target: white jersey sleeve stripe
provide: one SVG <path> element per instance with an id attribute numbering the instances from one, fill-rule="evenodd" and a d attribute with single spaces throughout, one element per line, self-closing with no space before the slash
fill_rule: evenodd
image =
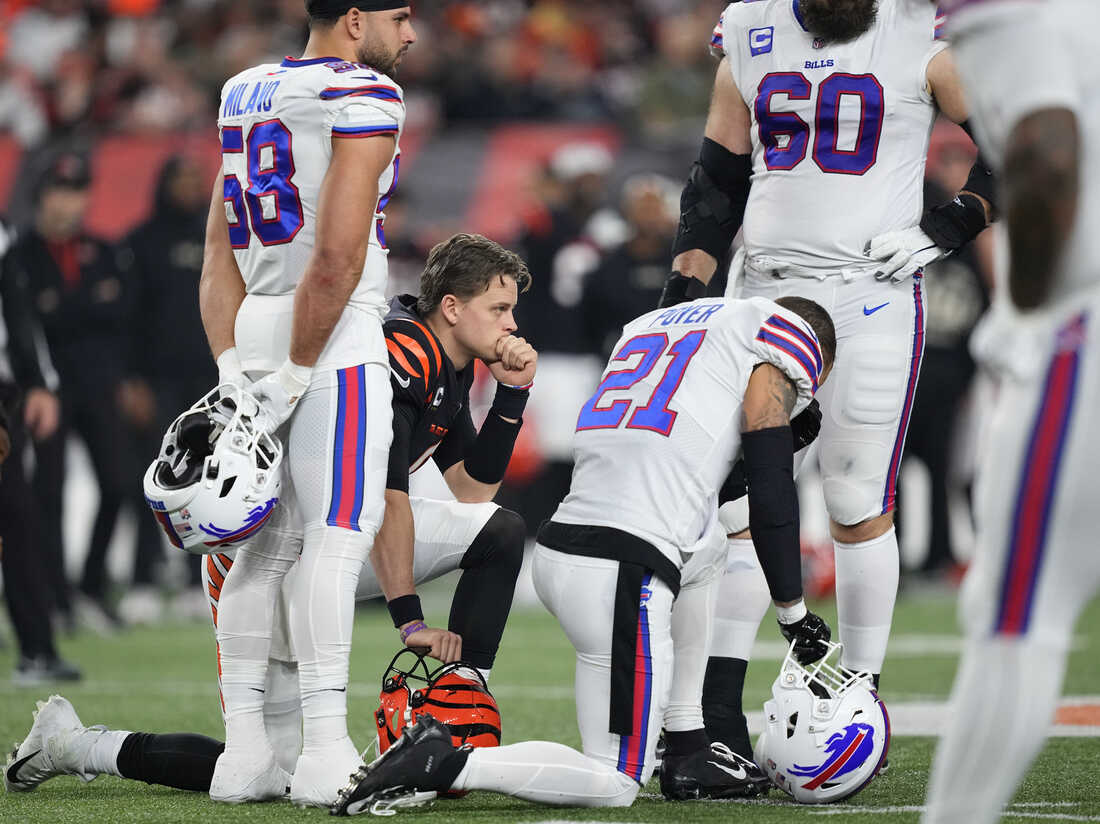
<path id="1" fill-rule="evenodd" d="M 823 361 L 820 350 L 820 345 L 816 336 L 811 330 L 801 329 L 796 325 L 777 315 L 773 315 L 764 324 L 784 336 L 792 339 L 799 344 L 813 360 L 817 368 L 818 374 L 823 368 Z"/>
<path id="2" fill-rule="evenodd" d="M 367 86 L 347 87 L 328 87 L 321 91 L 320 98 L 324 100 L 342 99 L 348 97 L 369 97 L 399 103 L 403 102 L 400 93 L 393 87 L 381 84 Z"/>
<path id="3" fill-rule="evenodd" d="M 399 130 L 396 124 L 391 126 L 387 125 L 375 126 L 349 127 L 332 127 L 332 133 L 333 137 L 346 138 L 360 138 L 384 135 L 397 135 Z"/>

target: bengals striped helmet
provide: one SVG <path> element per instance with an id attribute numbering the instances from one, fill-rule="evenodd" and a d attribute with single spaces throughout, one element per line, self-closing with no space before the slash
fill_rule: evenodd
<path id="1" fill-rule="evenodd" d="M 474 666 L 460 662 L 442 665 L 429 671 L 426 655 L 405 647 L 395 655 L 383 676 L 379 707 L 375 714 L 379 755 L 396 742 L 405 728 L 423 714 L 429 714 L 449 728 L 454 745 L 497 746 L 501 743 L 501 719 L 499 709 L 484 679 Z M 407 655 L 414 659 L 411 666 L 403 667 L 400 660 Z"/>

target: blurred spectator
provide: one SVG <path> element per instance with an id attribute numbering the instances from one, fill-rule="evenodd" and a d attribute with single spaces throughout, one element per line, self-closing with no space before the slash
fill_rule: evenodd
<path id="1" fill-rule="evenodd" d="M 82 232 L 91 174 L 85 157 L 65 152 L 52 161 L 39 186 L 33 226 L 19 237 L 8 256 L 27 280 L 61 379 L 62 419 L 56 433 L 38 445 L 34 487 L 43 526 L 43 549 L 50 561 L 57 607 L 72 621 L 72 608 L 64 579 L 61 530 L 66 438 L 70 429 L 79 435 L 88 449 L 101 496 L 81 579 L 79 607 L 85 619 L 105 629 L 118 624 L 118 618 L 107 599 L 106 553 L 122 501 L 131 497 L 138 471 L 126 418 L 140 414 L 140 397 L 149 391 L 140 382 L 128 382 L 129 363 L 134 354 L 132 296 L 115 253 L 105 244 Z"/>
<path id="2" fill-rule="evenodd" d="M 0 301 L 4 310 L 0 330 L 0 510 L 0 569 L 3 573 L 6 602 L 19 645 L 20 658 L 13 671 L 12 681 L 19 686 L 31 686 L 54 680 L 79 680 L 80 671 L 57 656 L 50 613 L 51 599 L 38 542 L 36 513 L 23 465 L 27 434 L 38 440 L 49 437 L 56 430 L 60 407 L 55 393 L 57 382 L 27 291 L 25 272 L 6 263 L 10 235 L 0 224 Z"/>
<path id="3" fill-rule="evenodd" d="M 519 332 L 539 349 L 539 373 L 528 408 L 528 421 L 544 462 L 538 474 L 513 503 L 533 531 L 549 515 L 568 490 L 572 467 L 572 437 L 578 411 L 596 384 L 601 367 L 586 338 L 580 305 L 586 277 L 596 268 L 603 250 L 621 242 L 627 231 L 624 223 L 614 211 L 603 208 L 613 158 L 601 144 L 579 143 L 565 145 L 551 156 L 541 190 L 544 198 L 543 210 L 531 218 L 518 243 L 532 276 L 531 288 L 522 298 L 516 310 Z"/>
<path id="4" fill-rule="evenodd" d="M 137 347 L 134 368 L 144 381 L 128 383 L 121 399 L 137 433 L 141 468 L 158 453 L 161 438 L 172 421 L 217 384 L 217 371 L 206 343 L 198 305 L 198 284 L 202 265 L 206 219 L 209 205 L 209 179 L 196 161 L 182 156 L 167 160 L 160 173 L 151 217 L 130 235 L 119 253 L 128 260 L 135 307 L 133 332 Z M 135 477 L 126 487 L 133 495 L 138 515 L 138 543 L 131 588 L 119 604 L 120 615 L 129 623 L 142 623 L 159 619 L 161 603 L 157 570 L 164 557 L 163 534 L 140 496 L 141 486 Z M 190 586 L 182 597 L 198 600 L 204 614 L 208 609 L 202 596 L 199 563 L 190 563 Z M 152 389 L 148 395 L 141 392 L 143 385 Z"/>
<path id="5" fill-rule="evenodd" d="M 626 322 L 656 308 L 671 266 L 671 249 L 677 226 L 679 187 L 669 179 L 647 174 L 633 177 L 623 186 L 622 211 L 629 226 L 630 238 L 604 256 L 597 267 L 586 279 L 580 309 L 584 319 L 586 339 L 590 350 L 606 361 Z"/>

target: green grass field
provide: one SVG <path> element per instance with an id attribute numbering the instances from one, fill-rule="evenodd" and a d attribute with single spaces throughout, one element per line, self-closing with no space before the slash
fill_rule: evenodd
<path id="1" fill-rule="evenodd" d="M 214 647 L 210 628 L 200 623 L 135 630 L 108 640 L 85 634 L 63 643 L 63 653 L 84 668 L 85 681 L 63 689 L 86 724 L 103 723 L 115 728 L 160 732 L 191 731 L 221 737 L 214 672 Z M 763 801 L 665 803 L 653 781 L 632 808 L 612 811 L 543 808 L 494 794 L 476 793 L 457 801 L 438 801 L 428 809 L 402 812 L 401 817 L 430 824 L 449 822 L 580 820 L 626 822 L 709 821 L 796 822 L 820 820 L 822 814 L 837 822 L 914 822 L 918 820 L 934 745 L 933 738 L 894 736 L 889 774 L 876 780 L 847 806 L 801 807 L 785 801 L 776 790 Z M 206 796 L 103 777 L 88 785 L 66 776 L 50 781 L 31 794 L 0 797 L 0 822 L 212 822 L 321 820 L 324 810 L 297 810 L 287 803 L 232 807 L 212 804 Z M 542 737 L 579 747 L 572 693 L 572 649 L 550 616 L 537 608 L 515 611 L 491 682 L 503 713 L 505 742 Z M 954 597 L 947 594 L 903 595 L 898 604 L 892 642 L 901 652 L 888 658 L 882 693 L 887 704 L 942 699 L 948 694 L 956 665 Z M 1100 738 L 1051 738 L 1009 810 L 1006 821 L 1100 821 Z M 358 618 L 349 697 L 351 736 L 363 747 L 371 739 L 381 671 L 396 648 L 396 637 L 383 611 L 367 609 Z M 1065 687 L 1068 695 L 1096 695 L 1100 688 L 1100 601 L 1093 603 L 1080 622 Z M 11 688 L 6 670 L 0 670 L 0 742 L 7 748 L 27 733 L 35 700 L 49 693 Z M 749 668 L 745 707 L 760 708 L 777 670 L 777 660 L 757 660 Z M 445 621 L 445 601 L 437 587 L 429 620 Z M 821 613 L 835 619 L 830 606 L 822 605 Z M 766 623 L 761 638 L 771 640 Z"/>

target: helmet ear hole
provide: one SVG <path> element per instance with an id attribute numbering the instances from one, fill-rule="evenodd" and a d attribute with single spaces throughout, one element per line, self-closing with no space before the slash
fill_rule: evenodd
<path id="1" fill-rule="evenodd" d="M 794 712 L 788 717 L 786 727 L 786 734 L 787 738 L 792 738 L 797 727 L 798 713 Z"/>
<path id="2" fill-rule="evenodd" d="M 219 498 L 223 498 L 227 496 L 232 489 L 236 481 L 236 476 L 235 475 L 226 479 L 223 483 L 221 490 L 219 494 Z"/>

